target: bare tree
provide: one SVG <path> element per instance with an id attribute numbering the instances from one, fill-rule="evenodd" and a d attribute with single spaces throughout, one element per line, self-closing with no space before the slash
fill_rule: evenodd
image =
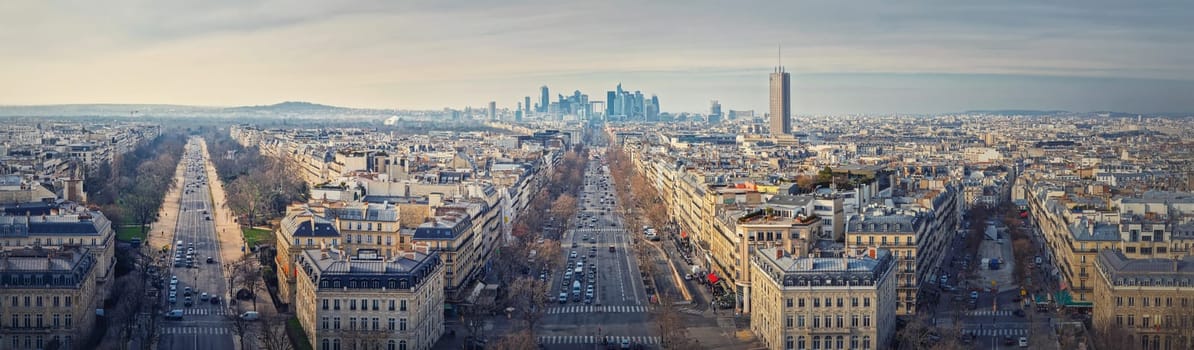
<path id="1" fill-rule="evenodd" d="M 286 329 L 286 317 L 274 316 L 272 317 L 262 318 L 259 325 L 258 338 L 265 350 L 293 350 L 293 345 L 290 341 Z"/>
<path id="2" fill-rule="evenodd" d="M 250 321 L 243 318 L 236 311 L 225 315 L 224 317 L 232 327 L 233 334 L 237 337 L 241 349 L 247 349 L 245 341 L 250 332 Z"/>
<path id="3" fill-rule="evenodd" d="M 546 315 L 547 309 L 547 298 L 550 287 L 550 282 L 527 276 L 519 278 L 511 284 L 506 294 L 507 304 L 514 309 L 514 314 L 525 323 L 526 327 L 532 332 L 540 320 Z"/>
<path id="4" fill-rule="evenodd" d="M 692 342 L 692 338 L 688 335 L 684 320 L 680 317 L 681 313 L 676 308 L 670 295 L 656 294 L 659 302 L 651 311 L 650 315 L 653 322 L 657 327 L 661 338 L 661 344 L 663 348 L 670 349 L 690 349 L 697 345 Z"/>
<path id="5" fill-rule="evenodd" d="M 514 333 L 508 334 L 492 344 L 492 348 L 496 350 L 519 350 L 534 349 L 538 347 L 538 340 L 532 331 L 528 329 L 525 329 Z"/>

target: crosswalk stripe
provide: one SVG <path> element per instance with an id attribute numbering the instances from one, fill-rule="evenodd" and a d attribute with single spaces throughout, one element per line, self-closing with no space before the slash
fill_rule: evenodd
<path id="1" fill-rule="evenodd" d="M 611 344 L 615 344 L 624 339 L 630 340 L 632 343 L 641 344 L 659 344 L 662 340 L 656 336 L 586 336 L 566 335 L 564 336 L 540 336 L 539 341 L 544 344 L 595 344 L 600 343 L 603 339 Z"/>

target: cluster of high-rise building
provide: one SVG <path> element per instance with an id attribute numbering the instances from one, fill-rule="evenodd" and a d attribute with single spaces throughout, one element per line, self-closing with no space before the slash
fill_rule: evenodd
<path id="1" fill-rule="evenodd" d="M 627 90 L 623 90 L 622 86 L 619 82 L 615 90 L 608 91 L 606 97 L 606 109 L 605 113 L 608 120 L 649 121 L 659 121 L 660 108 L 658 96 L 653 95 L 647 99 L 641 91 L 631 92 Z"/>

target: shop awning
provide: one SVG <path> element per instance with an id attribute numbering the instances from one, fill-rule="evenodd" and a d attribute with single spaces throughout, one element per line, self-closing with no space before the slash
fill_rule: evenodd
<path id="1" fill-rule="evenodd" d="M 710 284 L 716 284 L 719 280 L 719 278 L 713 273 L 709 273 L 707 276 L 707 278 Z"/>

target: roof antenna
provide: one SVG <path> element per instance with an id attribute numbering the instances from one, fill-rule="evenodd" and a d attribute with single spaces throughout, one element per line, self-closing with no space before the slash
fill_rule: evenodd
<path id="1" fill-rule="evenodd" d="M 783 71 L 782 60 L 782 43 L 778 44 L 777 45 L 777 72 L 781 72 Z"/>

